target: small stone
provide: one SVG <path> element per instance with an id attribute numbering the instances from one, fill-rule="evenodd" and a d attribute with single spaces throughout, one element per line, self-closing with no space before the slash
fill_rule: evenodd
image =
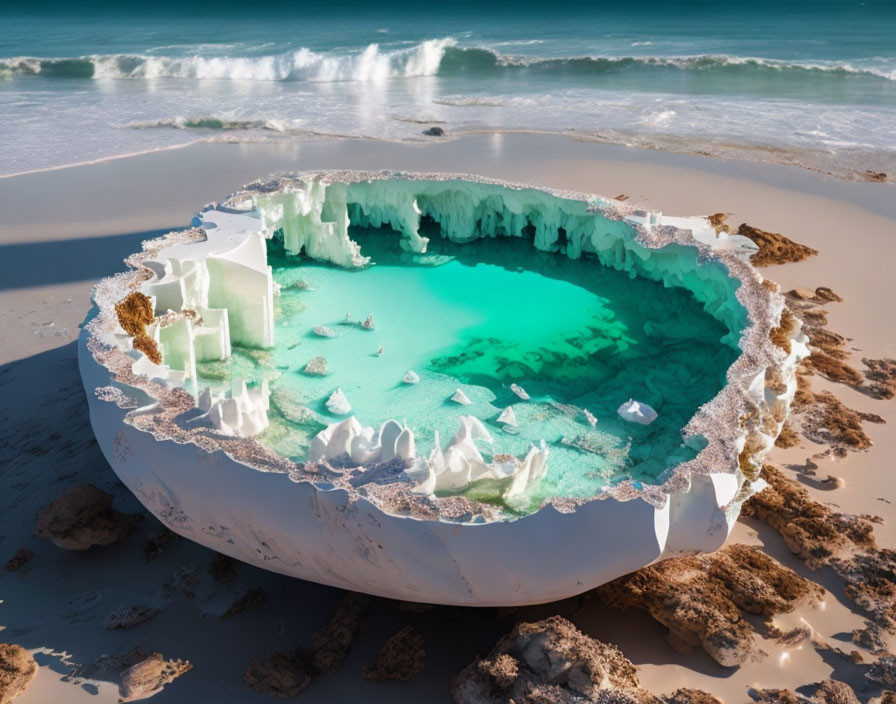
<path id="1" fill-rule="evenodd" d="M 327 360 L 322 356 L 317 356 L 308 362 L 303 369 L 303 372 L 310 375 L 323 376 L 327 374 Z"/>
<path id="2" fill-rule="evenodd" d="M 113 611 L 103 622 L 103 627 L 107 629 L 122 629 L 131 628 L 153 617 L 158 613 L 157 609 L 147 606 L 138 604 L 130 606 L 122 606 Z"/>
<path id="3" fill-rule="evenodd" d="M 328 338 L 336 338 L 336 332 L 332 329 L 326 326 L 315 326 L 312 331 L 318 336 Z"/>
<path id="4" fill-rule="evenodd" d="M 433 126 L 423 131 L 423 135 L 429 136 L 440 137 L 445 135 L 445 132 L 443 128 L 437 126 Z"/>
<path id="5" fill-rule="evenodd" d="M 131 532 L 141 517 L 122 513 L 111 507 L 114 497 L 90 484 L 82 484 L 70 487 L 37 514 L 35 535 L 48 538 L 58 547 L 73 550 L 84 550 L 96 545 L 108 545 L 124 538 Z"/>
<path id="6" fill-rule="evenodd" d="M 408 625 L 401 629 L 387 641 L 379 653 L 375 665 L 365 669 L 363 673 L 366 678 L 379 682 L 391 680 L 407 681 L 423 670 L 426 664 L 425 642 L 422 636 L 412 627 Z"/>
<path id="7" fill-rule="evenodd" d="M 4 568 L 7 572 L 12 572 L 17 570 L 33 558 L 34 552 L 23 548 L 17 551 L 15 555 L 6 562 Z"/>
<path id="8" fill-rule="evenodd" d="M 233 602 L 231 606 L 220 616 L 220 620 L 226 620 L 246 610 L 252 606 L 261 603 L 265 600 L 264 592 L 261 587 L 256 585 L 248 589 L 243 595 Z"/>

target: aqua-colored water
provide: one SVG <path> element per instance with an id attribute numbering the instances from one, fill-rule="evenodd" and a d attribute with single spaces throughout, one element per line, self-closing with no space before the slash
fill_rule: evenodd
<path id="1" fill-rule="evenodd" d="M 188 12 L 193 3 L 125 4 L 105 1 L 99 13 L 80 2 L 53 12 L 40 12 L 43 3 L 5 3 L 0 17 L 0 173 L 12 173 L 207 139 L 290 139 L 310 133 L 421 141 L 424 127 L 438 123 L 449 133 L 513 130 L 571 131 L 615 142 L 714 153 L 754 154 L 760 158 L 791 159 L 830 170 L 848 167 L 891 171 L 896 159 L 892 126 L 896 120 L 896 6 L 889 0 L 794 3 L 608 3 L 503 3 L 363 3 L 289 3 L 290 8 L 214 2 L 207 11 Z"/>
<path id="2" fill-rule="evenodd" d="M 496 443 L 480 445 L 485 457 L 499 453 L 524 456 L 531 444 L 545 440 L 550 448 L 547 475 L 523 497 L 521 505 L 547 497 L 592 495 L 609 482 L 630 477 L 652 482 L 667 468 L 694 456 L 696 450 L 682 445 L 681 430 L 700 405 L 718 393 L 737 351 L 719 341 L 729 330 L 705 312 L 690 292 L 603 267 L 590 259 L 578 260 L 535 250 L 529 242 L 504 238 L 456 244 L 433 235 L 426 255 L 404 253 L 394 230 L 352 230 L 351 235 L 376 264 L 363 270 L 349 270 L 285 255 L 275 241 L 269 244 L 269 258 L 281 293 L 276 311 L 276 347 L 273 351 L 236 350 L 232 362 L 200 365 L 204 384 L 225 372 L 253 380 L 270 379 L 272 390 L 272 426 L 262 438 L 281 454 L 303 461 L 310 438 L 326 424 L 346 417 L 329 413 L 324 403 L 338 386 L 343 390 L 360 422 L 375 427 L 391 417 L 406 422 L 416 435 L 418 454 L 429 454 L 437 429 L 444 445 L 458 430 L 460 414 L 472 413 L 485 422 Z M 621 421 L 615 409 L 631 397 L 648 403 L 659 412 L 659 419 L 647 427 Z M 512 406 L 520 426 L 505 430 L 495 420 L 506 406 Z M 327 362 L 327 376 L 303 373 L 306 363 L 321 355 Z M 474 403 L 465 407 L 448 399 L 460 387 Z M 314 334 L 314 326 L 327 326 L 337 334 L 332 339 Z M 401 379 L 409 369 L 420 375 L 419 384 L 404 384 Z M 509 388 L 515 382 L 532 397 L 523 402 Z M 599 419 L 593 430 L 580 409 L 587 408 Z M 358 323 L 373 314 L 375 329 L 367 330 Z"/>

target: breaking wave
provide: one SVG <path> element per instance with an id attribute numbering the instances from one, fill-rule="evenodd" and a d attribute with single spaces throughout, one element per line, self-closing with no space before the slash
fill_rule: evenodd
<path id="1" fill-rule="evenodd" d="M 546 57 L 502 54 L 486 47 L 460 47 L 452 36 L 424 41 L 410 48 L 385 51 L 377 44 L 370 44 L 360 52 L 351 54 L 319 53 L 305 48 L 274 55 L 243 57 L 180 56 L 175 57 L 122 54 L 99 55 L 69 58 L 43 58 L 23 57 L 0 60 L 0 72 L 16 75 L 37 75 L 56 78 L 92 79 L 114 78 L 145 79 L 169 78 L 274 81 L 381 81 L 390 78 L 440 75 L 479 74 L 485 77 L 524 70 L 589 76 L 629 71 L 676 70 L 726 73 L 739 75 L 789 74 L 795 77 L 834 77 L 865 76 L 896 81 L 896 67 L 884 65 L 859 65 L 843 61 L 796 61 L 724 55 L 607 57 L 595 56 Z"/>

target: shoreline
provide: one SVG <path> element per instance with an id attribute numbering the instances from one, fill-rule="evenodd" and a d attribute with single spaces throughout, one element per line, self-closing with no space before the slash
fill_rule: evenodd
<path id="1" fill-rule="evenodd" d="M 604 195 L 627 194 L 629 204 L 684 216 L 729 211 L 732 226 L 743 221 L 817 249 L 821 254 L 799 263 L 760 269 L 783 288 L 829 286 L 846 300 L 829 306 L 830 329 L 850 338 L 857 357 L 896 357 L 896 330 L 886 322 L 886 307 L 896 294 L 890 269 L 896 258 L 896 205 L 886 184 L 846 182 L 794 167 L 731 161 L 529 135 L 492 135 L 413 146 L 345 140 L 313 140 L 294 145 L 196 144 L 184 149 L 0 180 L 0 201 L 13 204 L 0 227 L 0 417 L 5 418 L 0 459 L 8 461 L 0 490 L 0 543 L 4 561 L 22 546 L 37 554 L 25 573 L 2 574 L 5 601 L 0 607 L 3 637 L 40 653 L 38 678 L 19 701 L 34 704 L 54 698 L 77 702 L 115 702 L 118 693 L 109 685 L 99 686 L 98 695 L 62 681 L 68 660 L 80 663 L 135 644 L 194 662 L 195 670 L 166 688 L 162 698 L 172 702 L 216 701 L 238 692 L 241 701 L 272 701 L 244 687 L 240 677 L 249 660 L 306 640 L 339 597 L 336 591 L 243 566 L 240 577 L 263 586 L 268 602 L 226 623 L 207 616 L 208 601 L 179 597 L 148 623 L 125 631 L 104 631 L 99 623 L 119 603 L 158 599 L 171 576 L 188 564 L 204 571 L 213 553 L 187 541 L 175 541 L 155 563 L 142 564 L 139 543 L 159 525 L 148 520 L 128 542 L 73 555 L 33 536 L 32 515 L 69 485 L 87 480 L 115 494 L 119 510 L 136 511 L 137 500 L 116 483 L 91 436 L 72 343 L 89 307 L 89 291 L 95 280 L 125 268 L 119 261 L 159 230 L 183 228 L 206 201 L 219 200 L 246 182 L 279 170 L 384 169 L 472 173 L 517 182 Z M 750 687 L 801 686 L 832 674 L 861 687 L 862 671 L 805 646 L 787 649 L 769 639 L 761 644 L 771 655 L 733 670 L 716 665 L 703 651 L 679 654 L 666 644 L 664 629 L 645 614 L 568 601 L 524 609 L 517 617 L 533 620 L 557 613 L 571 616 L 586 634 L 618 645 L 638 667 L 642 685 L 656 692 L 670 692 L 678 686 L 702 687 L 730 702 L 745 701 Z M 427 641 L 429 666 L 416 680 L 396 686 L 368 683 L 359 673 L 385 639 L 411 617 L 383 604 L 339 675 L 319 680 L 301 696 L 310 702 L 356 697 L 374 701 L 450 701 L 450 677 L 510 628 L 479 610 L 462 610 L 451 629 L 430 613 L 417 622 Z M 881 514 L 884 523 L 874 527 L 881 545 L 896 543 L 896 493 L 889 463 L 896 454 L 896 401 L 880 401 L 815 378 L 814 387 L 833 390 L 849 407 L 881 415 L 890 425 L 867 426 L 875 447 L 837 461 L 823 460 L 820 473 L 833 472 L 845 479 L 846 487 L 828 492 L 807 485 L 811 497 L 849 512 Z M 800 607 L 791 617 L 809 622 L 820 638 L 832 642 L 862 622 L 862 614 L 842 596 L 842 582 L 828 571 L 810 572 L 767 527 L 748 519 L 738 524 L 731 541 L 756 544 L 787 566 L 827 587 L 825 608 Z M 788 473 L 814 450 L 808 441 L 801 448 L 774 450 L 770 461 Z M 74 594 L 83 613 L 69 615 Z"/>
<path id="2" fill-rule="evenodd" d="M 266 146 L 319 141 L 342 141 L 371 142 L 407 146 L 424 146 L 441 142 L 448 143 L 468 140 L 479 137 L 501 137 L 515 135 L 524 135 L 563 139 L 576 142 L 728 162 L 790 167 L 847 182 L 864 183 L 896 183 L 896 173 L 874 171 L 882 164 L 869 169 L 846 167 L 836 170 L 824 167 L 818 158 L 813 164 L 812 156 L 825 153 L 824 149 L 787 149 L 770 145 L 755 145 L 732 143 L 715 144 L 715 152 L 701 142 L 692 142 L 670 137 L 666 143 L 652 141 L 640 134 L 619 134 L 613 137 L 572 130 L 554 131 L 531 128 L 474 128 L 456 132 L 449 132 L 440 137 L 425 137 L 422 132 L 417 139 L 380 137 L 299 130 L 295 131 L 264 130 L 262 134 L 237 136 L 241 129 L 216 129 L 212 135 L 198 135 L 193 139 L 179 144 L 165 145 L 86 160 L 7 173 L 0 173 L 0 180 L 82 167 L 183 149 L 202 144 L 229 144 Z M 445 124 L 438 120 L 415 120 L 420 126 Z M 181 131 L 191 130 L 208 131 L 202 128 L 169 128 Z M 804 161 L 794 157 L 800 153 L 810 157 Z M 780 155 L 779 158 L 761 158 L 761 155 Z M 169 126 L 158 126 L 159 130 Z"/>

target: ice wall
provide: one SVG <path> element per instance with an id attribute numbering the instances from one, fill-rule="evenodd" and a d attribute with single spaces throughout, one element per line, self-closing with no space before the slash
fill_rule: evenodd
<path id="1" fill-rule="evenodd" d="M 610 219 L 601 213 L 601 202 L 566 199 L 535 189 L 513 189 L 489 184 L 459 180 L 432 181 L 392 179 L 327 184 L 322 180 L 288 184 L 284 192 L 260 195 L 254 200 L 262 219 L 265 237 L 282 237 L 287 253 L 304 254 L 343 266 L 365 266 L 368 262 L 348 234 L 348 224 L 364 227 L 389 226 L 402 234 L 402 246 L 412 252 L 426 252 L 427 238 L 419 235 L 423 216 L 437 224 L 441 236 L 459 243 L 486 237 L 528 238 L 538 250 L 563 253 L 572 258 L 594 256 L 601 265 L 690 290 L 708 313 L 725 324 L 730 333 L 724 341 L 735 348 L 746 321 L 745 311 L 734 296 L 738 283 L 718 261 L 700 262 L 696 248 L 676 244 L 654 250 L 637 241 L 638 227 L 661 227 L 661 219 Z M 704 229 L 705 221 L 695 218 L 677 220 L 679 225 L 691 224 L 694 229 Z"/>

